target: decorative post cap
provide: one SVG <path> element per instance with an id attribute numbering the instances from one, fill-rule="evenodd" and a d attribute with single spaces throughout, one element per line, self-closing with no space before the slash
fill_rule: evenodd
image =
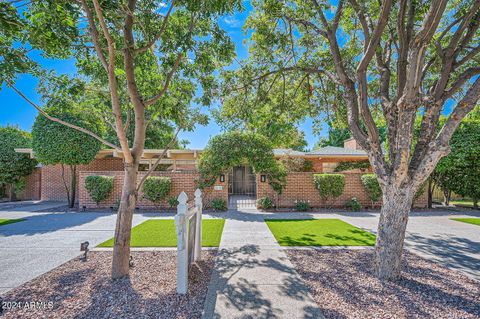
<path id="1" fill-rule="evenodd" d="M 198 187 L 194 193 L 195 197 L 201 197 L 202 196 L 202 192 Z"/>

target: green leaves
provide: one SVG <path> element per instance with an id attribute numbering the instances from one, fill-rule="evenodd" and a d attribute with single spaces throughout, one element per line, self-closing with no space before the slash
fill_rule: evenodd
<path id="1" fill-rule="evenodd" d="M 285 179 L 286 173 L 284 167 L 277 162 L 275 158 L 269 141 L 264 137 L 258 134 L 247 132 L 232 131 L 212 138 L 200 158 L 199 169 L 201 176 L 200 186 L 205 187 L 212 186 L 220 175 L 225 174 L 231 167 L 247 164 L 251 165 L 255 173 L 265 174 L 271 187 L 278 193 L 281 193 L 286 183 Z"/>
<path id="2" fill-rule="evenodd" d="M 314 183 L 316 187 L 320 194 L 321 198 L 325 201 L 329 199 L 334 199 L 338 197 L 343 194 L 345 185 L 345 176 L 342 174 L 314 174 L 313 179 L 314 179 Z"/>
<path id="3" fill-rule="evenodd" d="M 108 198 L 111 193 L 113 189 L 114 181 L 114 176 L 108 176 L 92 175 L 85 178 L 85 187 L 91 198 L 95 201 L 97 205 L 102 201 Z"/>
<path id="4" fill-rule="evenodd" d="M 36 160 L 30 158 L 28 154 L 16 153 L 14 149 L 17 148 L 28 148 L 31 144 L 31 138 L 30 134 L 15 127 L 8 126 L 6 127 L 0 127 L 0 183 L 11 184 L 19 182 L 21 178 L 32 173 L 37 163 Z"/>
<path id="5" fill-rule="evenodd" d="M 361 176 L 361 180 L 363 185 L 364 186 L 367 193 L 367 194 L 373 203 L 377 202 L 381 199 L 382 195 L 382 191 L 378 182 L 377 178 L 375 174 L 365 174 Z"/>
<path id="6" fill-rule="evenodd" d="M 32 135 L 33 139 L 32 144 L 35 155 L 38 161 L 45 165 L 61 164 L 74 165 L 90 163 L 95 157 L 101 147 L 101 143 L 89 135 L 48 119 L 42 115 L 38 115 L 34 123 L 32 130 Z M 98 126 L 82 113 L 75 113 L 73 110 L 67 113 L 63 110 L 56 110 L 52 108 L 48 108 L 44 110 L 51 115 L 67 122 L 98 133 Z"/>
<path id="7" fill-rule="evenodd" d="M 171 178 L 167 177 L 161 177 L 149 176 L 145 181 L 143 188 L 143 197 L 149 200 L 158 205 L 160 204 L 162 200 L 166 199 L 169 194 L 171 190 L 172 186 Z"/>

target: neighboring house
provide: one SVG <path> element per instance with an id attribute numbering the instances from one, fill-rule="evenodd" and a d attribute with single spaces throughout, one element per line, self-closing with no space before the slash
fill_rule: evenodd
<path id="1" fill-rule="evenodd" d="M 239 195 L 254 198 L 270 197 L 277 200 L 279 207 L 294 207 L 296 202 L 300 200 L 310 201 L 312 207 L 321 207 L 326 204 L 322 202 L 313 182 L 313 174 L 334 172 L 337 165 L 342 162 L 368 161 L 367 153 L 360 149 L 354 139 L 344 141 L 344 147 L 326 147 L 309 152 L 301 152 L 288 149 L 274 149 L 275 158 L 300 158 L 311 162 L 312 171 L 306 172 L 288 172 L 286 187 L 282 194 L 277 197 L 262 174 L 254 174 L 250 166 L 241 166 L 235 167 L 227 174 L 220 176 L 215 185 L 204 192 L 206 201 L 216 198 L 221 198 L 228 202 L 229 197 Z M 115 176 L 113 194 L 104 202 L 99 205 L 103 207 L 113 207 L 120 197 L 123 179 L 123 154 L 113 150 L 108 149 L 99 151 L 95 160 L 89 164 L 78 166 L 78 199 L 80 207 L 93 208 L 97 207 L 86 191 L 84 185 L 85 177 L 91 175 L 104 175 Z M 172 187 L 171 196 L 177 196 L 182 190 L 192 197 L 199 175 L 196 169 L 202 150 L 169 150 L 160 163 L 161 171 L 154 171 L 153 176 L 169 176 L 172 181 Z M 41 181 L 31 185 L 27 185 L 28 189 L 36 188 L 40 199 L 45 200 L 66 201 L 61 165 L 43 166 L 39 173 Z M 365 206 L 371 206 L 360 179 L 361 175 L 372 169 L 362 171 L 355 169 L 341 172 L 345 177 L 346 184 L 344 193 L 335 201 L 334 206 L 344 206 L 345 201 L 355 196 Z M 146 149 L 141 160 L 139 179 L 154 163 L 164 150 Z M 154 204 L 142 198 L 137 205 L 141 208 L 152 208 Z M 32 149 L 16 149 L 17 152 L 29 153 L 34 156 Z M 423 207 L 427 203 L 423 196 L 416 204 Z M 67 181 L 70 178 L 66 169 Z M 39 177 L 30 179 L 37 181 Z"/>

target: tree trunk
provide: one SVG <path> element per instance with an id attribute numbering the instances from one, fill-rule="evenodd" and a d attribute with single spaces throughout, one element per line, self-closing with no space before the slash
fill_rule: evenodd
<path id="1" fill-rule="evenodd" d="M 444 190 L 444 204 L 445 206 L 449 206 L 451 195 L 451 191 L 449 190 Z"/>
<path id="2" fill-rule="evenodd" d="M 71 183 L 70 190 L 71 190 L 70 194 L 69 207 L 72 208 L 75 206 L 76 196 L 77 179 L 76 172 L 77 166 L 75 165 L 70 165 L 71 175 Z"/>
<path id="3" fill-rule="evenodd" d="M 428 193 L 427 206 L 428 208 L 432 208 L 433 204 L 433 199 L 434 185 L 432 181 L 432 178 L 429 178 L 428 181 Z"/>
<path id="4" fill-rule="evenodd" d="M 62 180 L 66 191 L 66 195 L 69 208 L 70 206 L 71 208 L 71 202 L 70 191 L 65 178 L 65 168 L 63 164 L 61 164 L 62 172 L 61 177 L 62 175 Z"/>
<path id="5" fill-rule="evenodd" d="M 387 185 L 383 193 L 383 203 L 380 215 L 380 220 L 378 226 L 377 239 L 375 249 L 376 257 L 376 272 L 378 277 L 382 280 L 396 280 L 400 277 L 401 265 L 401 261 L 406 228 L 409 214 L 412 205 L 414 194 L 413 187 L 409 186 L 401 188 L 391 185 Z"/>
<path id="6" fill-rule="evenodd" d="M 8 193 L 9 201 L 16 201 L 17 199 L 15 189 L 15 184 L 13 183 L 7 185 L 7 189 Z"/>
<path id="7" fill-rule="evenodd" d="M 125 174 L 124 181 L 119 209 L 117 215 L 112 265 L 112 279 L 128 276 L 129 272 L 130 244 L 132 221 L 133 215 L 137 201 L 138 194 L 136 190 L 138 169 L 138 164 L 125 164 Z"/>
<path id="8" fill-rule="evenodd" d="M 473 208 L 478 209 L 478 198 L 474 198 L 476 197 L 472 198 L 473 204 Z"/>

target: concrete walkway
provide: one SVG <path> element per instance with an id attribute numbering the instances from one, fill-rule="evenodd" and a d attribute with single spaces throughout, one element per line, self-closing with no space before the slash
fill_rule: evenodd
<path id="1" fill-rule="evenodd" d="M 254 211 L 242 210 L 244 211 L 230 211 L 227 217 L 212 278 L 206 300 L 203 318 L 323 318 L 320 310 L 294 267 L 276 241 L 265 222 L 262 215 Z"/>

